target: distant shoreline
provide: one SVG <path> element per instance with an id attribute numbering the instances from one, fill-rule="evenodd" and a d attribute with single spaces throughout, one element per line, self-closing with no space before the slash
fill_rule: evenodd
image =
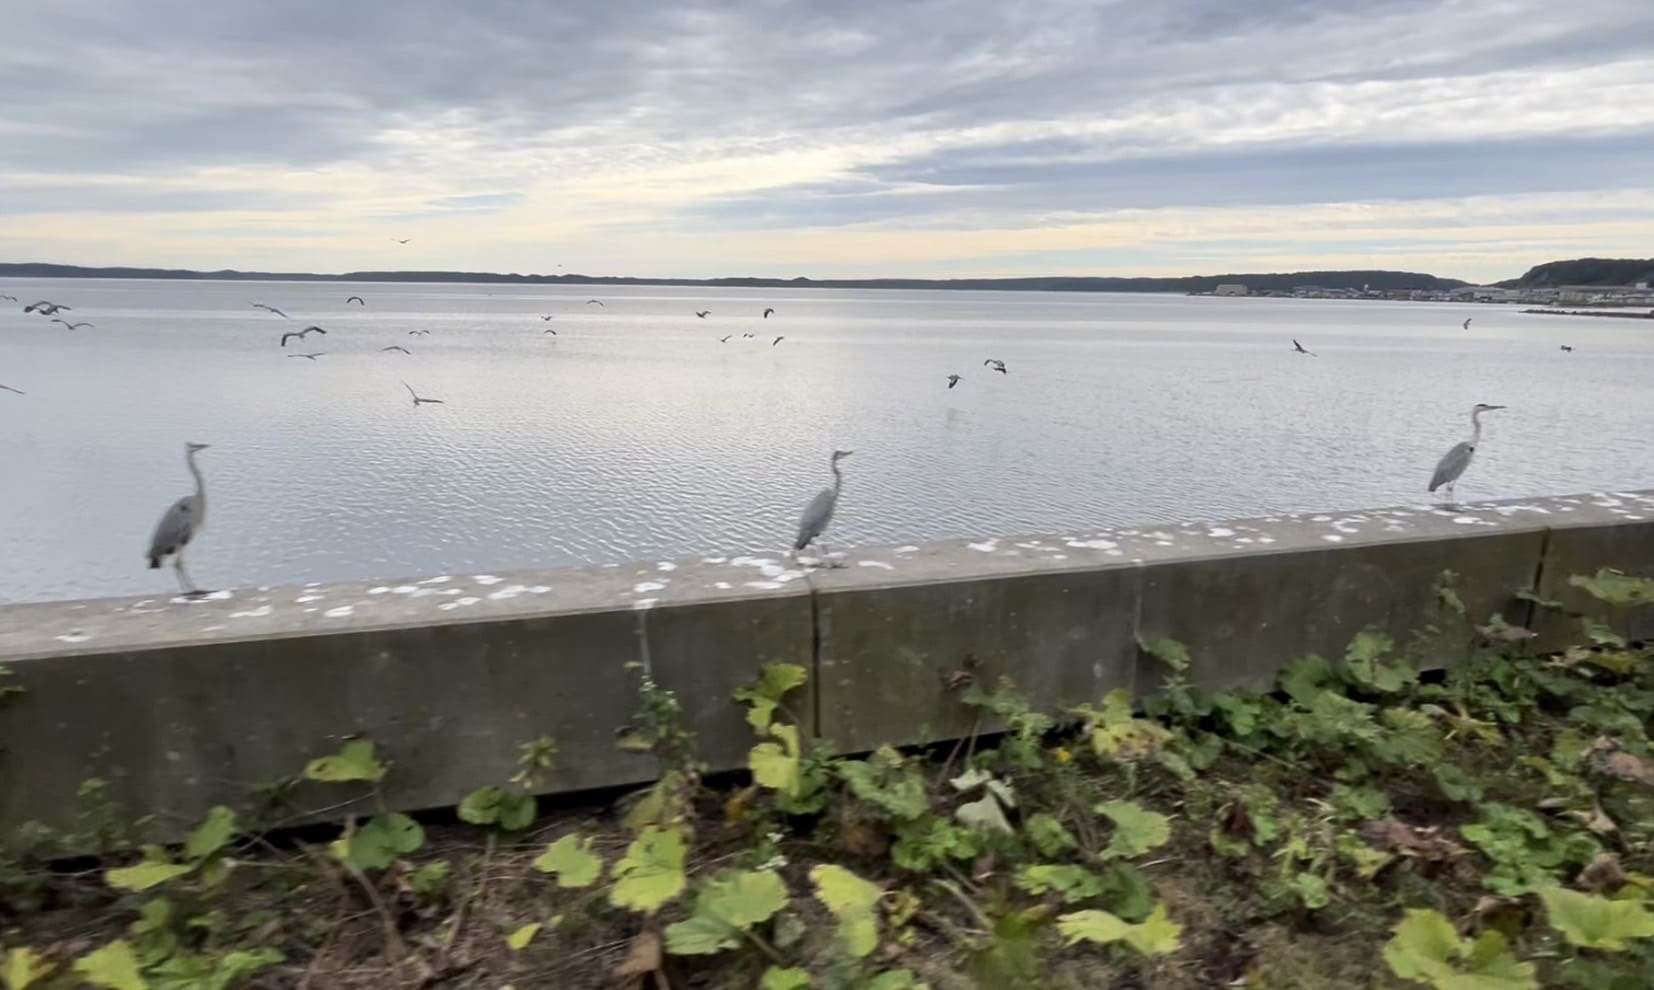
<path id="1" fill-rule="evenodd" d="M 209 281 L 391 282 L 395 283 L 549 285 L 652 285 L 759 288 L 918 289 L 993 291 L 1210 293 L 1225 283 L 1245 283 L 1255 291 L 1289 290 L 1306 284 L 1330 288 L 1401 290 L 1444 290 L 1468 284 L 1423 273 L 1376 270 L 1247 274 L 1171 277 L 1054 276 L 1015 278 L 935 279 L 900 278 L 840 279 L 729 277 L 702 279 L 659 277 L 519 274 L 437 271 L 363 271 L 338 274 L 187 270 L 120 267 L 90 267 L 41 263 L 0 263 L 0 278 L 163 279 Z"/>
<path id="2" fill-rule="evenodd" d="M 1600 310 L 1572 310 L 1537 308 L 1522 309 L 1522 313 L 1541 315 L 1561 315 L 1634 319 L 1654 319 L 1654 310 L 1643 312 L 1631 312 Z"/>

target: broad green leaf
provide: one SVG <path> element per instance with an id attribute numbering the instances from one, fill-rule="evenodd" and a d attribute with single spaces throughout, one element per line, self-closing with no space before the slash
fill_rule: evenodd
<path id="1" fill-rule="evenodd" d="M 780 701 L 787 693 L 805 684 L 808 678 L 805 668 L 796 664 L 774 662 L 765 664 L 761 669 L 759 680 L 755 684 L 741 687 L 734 692 L 734 699 L 748 704 L 747 722 L 761 735 L 767 732 Z"/>
<path id="2" fill-rule="evenodd" d="M 816 890 L 816 896 L 836 918 L 842 947 L 854 958 L 866 958 L 878 945 L 878 927 L 875 909 L 883 891 L 878 886 L 837 865 L 827 864 L 814 867 L 809 874 Z"/>
<path id="3" fill-rule="evenodd" d="M 809 973 L 805 970 L 793 967 L 784 968 L 772 965 L 763 974 L 759 983 L 759 990 L 807 990 L 812 985 Z"/>
<path id="4" fill-rule="evenodd" d="M 145 891 L 194 870 L 194 864 L 183 864 L 151 859 L 129 867 L 110 869 L 105 872 L 106 882 L 113 887 L 134 892 Z"/>
<path id="5" fill-rule="evenodd" d="M 616 881 L 610 893 L 610 902 L 616 906 L 651 914 L 681 893 L 686 884 L 684 865 L 686 851 L 684 834 L 676 829 L 664 829 L 649 825 L 630 845 L 625 856 L 613 866 L 612 874 Z"/>
<path id="6" fill-rule="evenodd" d="M 588 886 L 596 880 L 602 871 L 602 859 L 591 850 L 593 840 L 571 833 L 549 844 L 544 852 L 533 861 L 533 866 L 541 872 L 556 875 L 558 886 L 566 888 L 582 888 Z"/>
<path id="7" fill-rule="evenodd" d="M 1013 834 L 1014 830 L 1002 810 L 999 802 L 993 794 L 984 794 L 979 800 L 960 805 L 955 812 L 955 816 L 962 824 L 987 831 L 995 831 L 1007 834 Z"/>
<path id="8" fill-rule="evenodd" d="M 902 968 L 880 973 L 866 983 L 866 990 L 929 990 L 929 985 L 921 981 L 908 969 Z"/>
<path id="9" fill-rule="evenodd" d="M 1181 672 L 1188 670 L 1191 664 L 1191 657 L 1185 645 L 1175 639 L 1162 638 L 1146 641 L 1139 637 L 1138 642 L 1142 650 L 1163 663 L 1174 671 Z"/>
<path id="10" fill-rule="evenodd" d="M 374 756 L 374 742 L 364 739 L 355 739 L 346 742 L 337 754 L 322 757 L 309 761 L 303 773 L 308 779 L 325 782 L 369 781 L 376 782 L 384 778 L 387 767 Z"/>
<path id="11" fill-rule="evenodd" d="M 800 746 L 797 726 L 776 724 L 769 726 L 770 734 L 782 741 L 761 743 L 751 749 L 749 756 L 749 767 L 756 783 L 794 797 L 798 794 L 801 782 L 800 765 Z"/>
<path id="12" fill-rule="evenodd" d="M 837 771 L 856 797 L 893 818 L 905 821 L 917 819 L 930 808 L 923 778 L 917 769 L 907 764 L 899 752 L 886 744 L 865 760 L 843 760 L 837 766 Z"/>
<path id="13" fill-rule="evenodd" d="M 415 895 L 429 898 L 439 893 L 446 884 L 451 870 L 451 864 L 445 860 L 438 860 L 424 865 L 408 874 L 407 881 L 409 887 Z"/>
<path id="14" fill-rule="evenodd" d="M 1569 585 L 1582 589 L 1602 601 L 1615 606 L 1634 606 L 1654 603 L 1654 578 L 1629 576 L 1618 570 L 1603 568 L 1591 577 L 1576 575 L 1569 579 Z"/>
<path id="15" fill-rule="evenodd" d="M 214 806 L 208 813 L 206 817 L 187 838 L 184 850 L 185 857 L 190 860 L 197 861 L 207 858 L 227 845 L 236 833 L 236 814 L 225 806 Z"/>
<path id="16" fill-rule="evenodd" d="M 1054 815 L 1046 812 L 1038 812 L 1028 817 L 1024 823 L 1024 832 L 1028 840 L 1042 856 L 1054 858 L 1069 850 L 1077 847 L 1077 842 L 1073 836 Z"/>
<path id="17" fill-rule="evenodd" d="M 1146 876 L 1133 865 L 1126 863 L 1113 863 L 1100 876 L 1102 887 L 1100 898 L 1103 908 L 1129 922 L 1138 922 L 1148 918 L 1155 906 L 1153 889 Z"/>
<path id="18" fill-rule="evenodd" d="M 1094 810 L 1107 817 L 1114 823 L 1115 829 L 1109 844 L 1100 855 L 1104 858 L 1126 858 L 1138 856 L 1166 843 L 1170 837 L 1170 820 L 1164 815 L 1143 808 L 1134 802 L 1117 800 L 1098 804 Z"/>
<path id="19" fill-rule="evenodd" d="M 1599 621 L 1586 617 L 1579 620 L 1584 634 L 1596 645 L 1623 649 L 1628 645 L 1627 640 L 1608 625 Z"/>
<path id="20" fill-rule="evenodd" d="M 532 794 L 508 791 L 500 803 L 498 824 L 501 829 L 508 831 L 518 831 L 526 828 L 533 823 L 537 815 L 537 800 Z"/>
<path id="21" fill-rule="evenodd" d="M 424 843 L 423 827 L 406 815 L 393 812 L 374 817 L 347 835 L 331 844 L 331 849 L 337 858 L 358 870 L 387 869 L 399 856 L 417 851 Z"/>
<path id="22" fill-rule="evenodd" d="M 1064 903 L 1077 903 L 1100 895 L 1104 890 L 1103 880 L 1083 867 L 1066 865 L 1036 865 L 1026 866 L 1019 870 L 1015 878 L 1015 885 L 1030 894 L 1041 895 L 1051 891 L 1059 894 Z"/>
<path id="23" fill-rule="evenodd" d="M 513 831 L 525 828 L 533 822 L 537 809 L 535 798 L 531 795 L 508 790 L 495 786 L 484 786 L 472 792 L 463 799 L 457 810 L 458 817 L 467 822 L 480 825 L 497 825 L 504 830 Z"/>
<path id="24" fill-rule="evenodd" d="M 788 894 L 784 883 L 777 873 L 769 871 L 733 871 L 723 873 L 711 880 L 698 892 L 691 918 L 669 926 L 665 930 L 667 950 L 675 955 L 710 954 L 738 946 L 740 933 L 770 918 L 788 904 Z"/>
<path id="25" fill-rule="evenodd" d="M 1287 884 L 1306 909 L 1316 910 L 1326 906 L 1330 901 L 1330 894 L 1325 880 L 1317 874 L 1305 871 L 1296 873 Z"/>
<path id="26" fill-rule="evenodd" d="M 1122 941 L 1141 954 L 1150 956 L 1168 954 L 1177 950 L 1180 945 L 1181 926 L 1169 919 L 1164 905 L 1157 905 L 1146 920 L 1139 924 L 1131 924 L 1108 912 L 1097 910 L 1089 910 L 1069 913 L 1057 917 L 1057 927 L 1070 945 L 1083 941 L 1104 944 Z"/>
<path id="27" fill-rule="evenodd" d="M 509 934 L 506 939 L 508 947 L 515 952 L 520 952 L 530 944 L 542 927 L 542 923 L 529 923 L 518 928 Z"/>
<path id="28" fill-rule="evenodd" d="M 117 940 L 80 958 L 74 963 L 73 970 L 91 985 L 109 990 L 148 990 L 148 985 L 141 973 L 138 959 L 129 943 L 123 940 Z"/>
<path id="29" fill-rule="evenodd" d="M 1393 937 L 1384 947 L 1383 956 L 1392 971 L 1400 978 L 1427 983 L 1439 990 L 1537 990 L 1533 964 L 1519 962 L 1509 955 L 1502 934 L 1490 930 L 1474 942 L 1460 938 L 1450 921 L 1438 912 L 1426 909 L 1410 909 L 1395 927 Z"/>
<path id="30" fill-rule="evenodd" d="M 26 990 L 32 984 L 48 975 L 56 968 L 27 946 L 8 950 L 0 975 L 7 990 Z"/>
<path id="31" fill-rule="evenodd" d="M 1654 937 L 1654 917 L 1640 900 L 1617 900 L 1578 892 L 1560 887 L 1550 887 L 1537 891 L 1544 904 L 1551 926 L 1561 932 L 1570 943 L 1582 948 L 1617 952 L 1629 949 L 1628 940 Z"/>
<path id="32" fill-rule="evenodd" d="M 283 954 L 271 947 L 249 951 L 243 950 L 231 951 L 215 961 L 211 972 L 191 986 L 190 990 L 226 990 L 239 985 L 244 978 L 266 967 L 280 963 L 284 960 Z"/>

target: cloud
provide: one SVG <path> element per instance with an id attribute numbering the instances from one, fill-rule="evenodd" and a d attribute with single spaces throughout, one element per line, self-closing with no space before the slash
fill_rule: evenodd
<path id="1" fill-rule="evenodd" d="M 26 222 L 0 235 L 0 253 L 101 263 L 326 268 L 383 267 L 386 234 L 419 234 L 397 265 L 544 271 L 560 260 L 588 270 L 722 275 L 724 263 L 752 273 L 917 273 L 1049 264 L 1080 271 L 1142 268 L 1116 241 L 1125 228 L 1156 231 L 1152 259 L 1162 272 L 1241 266 L 1241 258 L 1362 258 L 1358 265 L 1457 262 L 1460 277 L 1501 277 L 1551 253 L 1612 253 L 1628 222 L 1654 234 L 1640 209 L 1615 210 L 1649 190 L 1654 139 L 1654 8 L 1629 0 L 1462 2 L 1389 1 L 1352 7 L 1327 0 L 1124 2 L 811 2 L 559 5 L 513 0 L 266 4 L 65 0 L 14 11 L 0 67 L 0 211 Z M 1561 215 L 1499 259 L 1468 235 L 1448 251 L 1440 233 L 1488 227 L 1475 212 L 1552 196 Z M 1325 241 L 1289 218 L 1396 203 L 1422 226 L 1403 235 Z M 1289 244 L 1272 228 L 1251 243 L 1187 228 L 1190 218 L 1240 231 L 1265 214 L 1304 232 Z M 999 252 L 963 251 L 971 232 L 993 232 Z"/>

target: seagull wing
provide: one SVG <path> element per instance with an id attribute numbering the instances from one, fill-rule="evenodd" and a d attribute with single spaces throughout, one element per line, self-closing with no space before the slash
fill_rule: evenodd
<path id="1" fill-rule="evenodd" d="M 419 399 L 416 393 L 404 380 L 402 383 L 406 389 L 414 399 L 417 405 Z"/>

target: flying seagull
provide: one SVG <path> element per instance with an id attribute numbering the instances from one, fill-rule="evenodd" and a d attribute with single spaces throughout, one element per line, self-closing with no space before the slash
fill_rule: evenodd
<path id="1" fill-rule="evenodd" d="M 549 334 L 555 336 L 559 335 L 555 329 L 547 329 L 543 330 L 542 334 Z"/>
<path id="2" fill-rule="evenodd" d="M 354 295 L 347 297 L 346 302 L 347 305 L 353 301 L 365 307 L 365 301 L 358 295 Z"/>
<path id="3" fill-rule="evenodd" d="M 774 308 L 766 308 L 763 312 L 763 317 L 767 319 L 769 316 L 775 312 Z"/>
<path id="4" fill-rule="evenodd" d="M 950 374 L 947 379 L 948 381 L 948 387 L 951 391 L 962 379 L 962 376 L 955 374 Z"/>
<path id="5" fill-rule="evenodd" d="M 720 343 L 725 343 L 729 340 L 732 335 L 726 335 L 720 339 Z"/>
<path id="6" fill-rule="evenodd" d="M 411 354 L 411 352 L 398 345 L 393 345 L 381 348 L 381 352 L 392 351 L 397 351 L 406 354 Z"/>
<path id="7" fill-rule="evenodd" d="M 283 318 L 289 318 L 286 314 L 277 308 L 262 303 L 254 302 L 250 304 L 255 308 L 261 309 L 282 317 Z"/>
<path id="8" fill-rule="evenodd" d="M 1454 499 L 1454 487 L 1458 479 L 1468 467 L 1480 442 L 1482 432 L 1481 415 L 1485 412 L 1507 408 L 1505 406 L 1477 403 L 1471 411 L 1473 430 L 1471 438 L 1453 446 L 1439 461 L 1427 490 L 1432 492 L 1445 485 L 1449 500 Z"/>
<path id="9" fill-rule="evenodd" d="M 755 334 L 748 332 L 742 334 L 743 339 L 747 339 L 754 338 Z"/>
<path id="10" fill-rule="evenodd" d="M 1573 346 L 1564 344 L 1560 346 L 1560 350 L 1564 352 L 1570 352 L 1570 353 L 1574 350 Z"/>
<path id="11" fill-rule="evenodd" d="M 1473 318 L 1468 318 L 1463 321 L 1462 329 L 1468 330 L 1470 324 Z"/>
<path id="12" fill-rule="evenodd" d="M 20 300 L 15 296 L 4 294 L 0 294 L 0 300 L 4 300 L 12 302 L 16 302 Z"/>
<path id="13" fill-rule="evenodd" d="M 983 362 L 984 366 L 989 366 L 1002 374 L 1007 374 L 1005 364 L 1002 360 L 996 359 L 988 359 Z"/>
<path id="14" fill-rule="evenodd" d="M 89 322 L 82 322 L 74 323 L 58 318 L 54 318 L 51 322 L 62 324 L 69 330 L 75 330 L 84 327 L 93 327 L 96 325 Z"/>
<path id="15" fill-rule="evenodd" d="M 606 305 L 601 301 L 597 299 L 589 299 L 587 302 L 588 305 L 593 304 L 599 305 L 601 307 L 606 308 Z"/>
<path id="16" fill-rule="evenodd" d="M 68 311 L 73 308 L 65 305 L 52 303 L 48 301 L 39 301 L 24 307 L 23 313 L 38 312 L 42 315 L 52 316 L 61 311 Z"/>
<path id="17" fill-rule="evenodd" d="M 705 319 L 710 314 L 711 310 L 705 310 L 701 311 L 698 311 L 694 314 L 699 318 Z"/>
<path id="18" fill-rule="evenodd" d="M 26 395 L 26 393 L 19 389 L 6 385 L 0 384 L 0 390 L 8 391 L 20 395 Z"/>
<path id="19" fill-rule="evenodd" d="M 400 244 L 406 244 L 410 242 L 412 238 L 392 238 L 393 241 Z"/>
<path id="20" fill-rule="evenodd" d="M 783 336 L 776 336 L 772 342 L 772 347 L 777 345 L 786 338 Z"/>
<path id="21" fill-rule="evenodd" d="M 540 317 L 543 321 L 549 321 L 555 317 L 553 315 L 547 314 Z"/>
<path id="22" fill-rule="evenodd" d="M 285 332 L 281 337 L 280 346 L 285 347 L 290 338 L 298 338 L 302 340 L 309 334 L 314 332 L 323 335 L 327 334 L 326 330 L 317 326 L 311 325 L 300 331 L 295 331 Z"/>
<path id="23" fill-rule="evenodd" d="M 203 477 L 195 459 L 199 451 L 208 449 L 208 444 L 186 443 L 186 463 L 196 483 L 196 493 L 178 499 L 162 516 L 153 533 L 151 544 L 146 555 L 150 569 L 159 569 L 166 557 L 171 556 L 180 587 L 188 595 L 194 596 L 202 593 L 195 587 L 184 566 L 183 553 L 186 547 L 204 528 L 207 506 Z"/>
<path id="24" fill-rule="evenodd" d="M 1305 354 L 1311 356 L 1317 356 L 1315 353 L 1308 350 L 1297 340 L 1293 338 L 1293 348 L 1295 352 Z"/>
<path id="25" fill-rule="evenodd" d="M 305 358 L 313 361 L 320 356 L 324 356 L 326 352 L 313 352 L 311 353 L 295 353 L 286 356 L 290 358 Z"/>
<path id="26" fill-rule="evenodd" d="M 412 330 L 408 331 L 408 335 L 429 335 L 431 331 L 427 330 Z"/>
<path id="27" fill-rule="evenodd" d="M 422 404 L 445 404 L 444 400 L 419 397 L 410 385 L 404 381 L 402 383 L 412 398 L 415 408 Z"/>

